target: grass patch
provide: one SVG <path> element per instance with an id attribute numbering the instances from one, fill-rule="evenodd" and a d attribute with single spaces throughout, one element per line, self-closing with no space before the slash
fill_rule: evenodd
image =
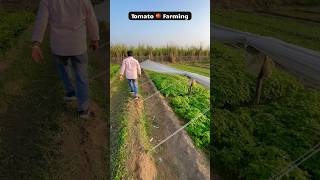
<path id="1" fill-rule="evenodd" d="M 101 73 L 106 71 L 106 65 L 104 61 L 101 61 L 101 59 L 105 59 L 103 50 L 99 50 L 89 54 L 89 58 L 90 60 L 88 65 L 88 69 L 90 82 L 90 87 L 89 91 L 90 95 L 90 98 L 96 102 L 100 107 L 105 108 L 106 106 L 106 95 L 107 97 L 106 90 L 106 84 L 107 80 L 105 75 L 103 73 L 102 76 L 97 77 L 97 75 Z M 104 113 L 107 113 L 106 109 L 105 111 L 104 109 Z M 96 78 L 91 78 L 94 77 Z"/>
<path id="2" fill-rule="evenodd" d="M 15 46 L 19 36 L 28 28 L 33 21 L 34 19 L 34 15 L 32 12 L 23 10 L 17 11 L 12 9 L 12 10 L 7 9 L 3 8 L 0 7 L 0 55 L 3 56 L 7 50 L 8 50 Z"/>
<path id="3" fill-rule="evenodd" d="M 31 31 L 27 30 L 18 38 L 15 48 L 8 50 L 6 58 L 11 62 L 6 72 L 0 76 L 0 96 L 7 106 L 7 110 L 1 114 L 0 128 L 1 130 L 0 135 L 1 139 L 0 170 L 1 177 L 6 178 L 21 179 L 25 178 L 34 179 L 44 179 L 53 178 L 56 176 L 55 172 L 58 168 L 58 164 L 56 164 L 55 160 L 59 153 L 58 147 L 55 143 L 56 135 L 61 131 L 60 116 L 65 107 L 61 105 L 62 103 L 61 98 L 63 94 L 61 85 L 56 72 L 54 61 L 52 60 L 47 39 L 43 45 L 44 55 L 46 63 L 41 66 L 33 62 L 30 57 L 31 50 L 30 43 Z M 13 92 L 9 92 L 7 85 L 11 88 L 15 88 Z"/>
<path id="4" fill-rule="evenodd" d="M 111 133 L 110 134 L 112 139 L 110 148 L 111 156 L 111 175 L 112 179 L 123 179 L 128 176 L 126 166 L 126 161 L 128 157 L 126 146 L 128 135 L 128 115 L 126 111 L 128 99 L 127 84 L 123 81 L 114 81 L 111 85 L 111 89 L 110 91 L 111 95 L 110 100 L 111 104 L 110 105 L 111 109 L 110 116 L 110 125 L 112 128 L 110 129 Z"/>
<path id="5" fill-rule="evenodd" d="M 112 177 L 117 180 L 120 180 L 126 178 L 124 177 L 128 177 L 126 166 L 126 160 L 128 159 L 128 155 L 126 147 L 126 142 L 128 138 L 128 129 L 127 125 L 128 121 L 126 116 L 128 115 L 126 114 L 125 114 L 120 118 L 119 127 L 120 125 L 117 141 L 118 150 L 117 155 L 112 157 L 112 161 L 111 165 L 112 171 Z"/>
<path id="6" fill-rule="evenodd" d="M 210 69 L 208 68 L 199 67 L 190 65 L 178 64 L 171 64 L 169 65 L 178 69 L 194 73 L 202 75 L 208 77 L 210 77 Z"/>
<path id="7" fill-rule="evenodd" d="M 247 32 L 250 32 L 255 34 L 274 37 L 290 43 L 298 45 L 307 48 L 319 51 L 320 49 L 320 44 L 318 43 L 320 40 L 320 24 L 314 23 L 304 22 L 306 21 L 293 20 L 289 18 L 281 17 L 276 17 L 268 15 L 255 13 L 243 12 L 228 10 L 217 10 L 213 15 L 213 22 L 217 24 Z"/>

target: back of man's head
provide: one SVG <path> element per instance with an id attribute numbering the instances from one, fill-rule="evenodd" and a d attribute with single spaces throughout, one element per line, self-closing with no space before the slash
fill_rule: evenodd
<path id="1" fill-rule="evenodd" d="M 127 50 L 127 55 L 128 57 L 133 56 L 133 51 L 129 50 L 128 52 Z"/>

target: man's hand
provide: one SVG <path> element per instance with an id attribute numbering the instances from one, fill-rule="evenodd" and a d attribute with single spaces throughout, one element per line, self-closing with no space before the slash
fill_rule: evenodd
<path id="1" fill-rule="evenodd" d="M 122 82 L 123 78 L 123 75 L 120 75 L 120 79 Z"/>
<path id="2" fill-rule="evenodd" d="M 97 40 L 92 40 L 90 44 L 90 47 L 94 50 L 98 49 L 99 47 L 99 41 Z"/>
<path id="3" fill-rule="evenodd" d="M 43 55 L 39 44 L 34 44 L 32 47 L 32 58 L 36 63 L 41 64 L 44 62 L 43 59 Z"/>

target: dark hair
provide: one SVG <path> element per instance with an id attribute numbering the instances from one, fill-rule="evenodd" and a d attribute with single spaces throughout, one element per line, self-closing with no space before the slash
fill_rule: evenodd
<path id="1" fill-rule="evenodd" d="M 127 56 L 133 56 L 133 51 L 129 50 L 128 52 L 127 50 Z"/>

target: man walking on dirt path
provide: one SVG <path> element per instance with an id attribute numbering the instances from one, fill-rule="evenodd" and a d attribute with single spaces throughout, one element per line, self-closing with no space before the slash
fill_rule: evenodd
<path id="1" fill-rule="evenodd" d="M 138 99 L 138 75 L 141 76 L 141 70 L 139 62 L 134 58 L 133 57 L 133 53 L 132 51 L 128 51 L 127 54 L 128 57 L 127 58 L 123 60 L 120 71 L 120 80 L 123 80 L 123 74 L 125 73 L 128 84 L 130 89 L 130 93 L 134 93 L 135 99 Z"/>
<path id="2" fill-rule="evenodd" d="M 57 64 L 59 75 L 63 83 L 66 94 L 64 98 L 65 101 L 70 101 L 77 100 L 78 106 L 78 110 L 80 117 L 85 119 L 89 118 L 89 86 L 87 70 L 88 63 L 87 44 L 87 30 L 89 34 L 91 42 L 90 47 L 94 50 L 99 48 L 99 29 L 96 17 L 90 0 L 41 0 L 36 20 L 32 37 L 32 57 L 35 62 L 40 64 L 44 62 L 42 52 L 40 46 L 43 40 L 48 24 L 50 28 L 50 43 L 52 52 Z M 70 64 L 75 73 L 76 85 L 76 90 L 71 81 L 69 69 L 69 63 Z"/>

